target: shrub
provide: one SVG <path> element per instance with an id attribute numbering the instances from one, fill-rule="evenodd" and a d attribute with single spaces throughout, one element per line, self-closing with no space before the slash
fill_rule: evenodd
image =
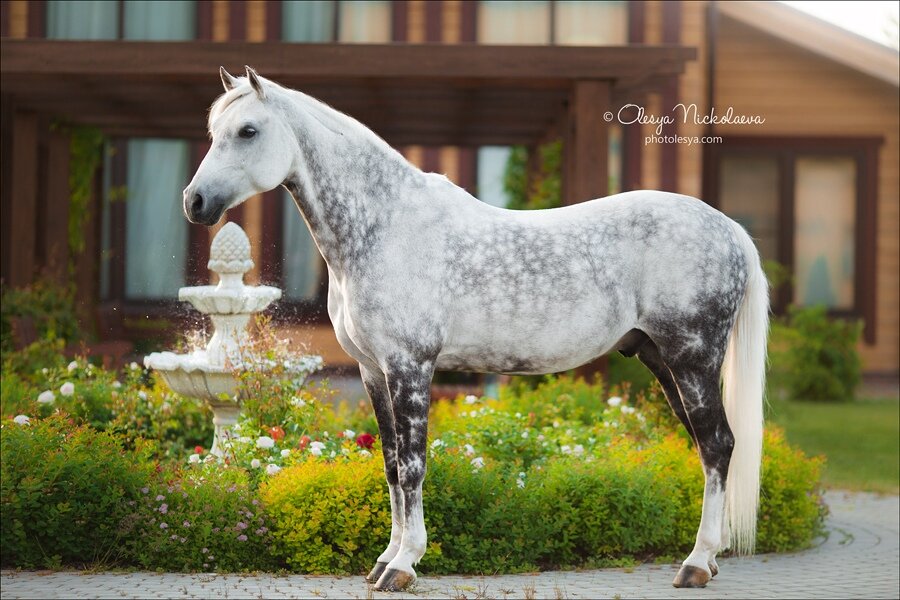
<path id="1" fill-rule="evenodd" d="M 26 318 L 32 320 L 39 340 L 53 340 L 60 339 L 72 343 L 83 339 L 74 306 L 74 290 L 70 287 L 63 287 L 48 281 L 42 281 L 25 288 L 7 288 L 3 290 L 0 305 L 0 346 L 4 355 L 14 349 L 13 330 L 13 319 L 18 318 Z"/>
<path id="2" fill-rule="evenodd" d="M 862 327 L 859 322 L 830 318 L 824 306 L 806 308 L 790 307 L 787 318 L 773 324 L 770 340 L 770 362 L 776 383 L 784 386 L 790 398 L 819 401 L 831 401 L 852 400 L 859 381 L 861 369 L 857 346 Z"/>
<path id="3" fill-rule="evenodd" d="M 280 565 L 271 551 L 272 541 L 268 517 L 249 485 L 247 475 L 243 470 L 209 465 L 194 465 L 183 471 L 175 469 L 141 491 L 139 500 L 132 502 L 134 512 L 126 521 L 129 537 L 129 552 L 134 563 L 144 568 L 171 571 L 227 572 L 277 569 Z"/>
<path id="4" fill-rule="evenodd" d="M 65 416 L 57 415 L 45 420 L 33 419 L 29 425 L 19 425 L 6 420 L 0 429 L 2 444 L 2 478 L 0 497 L 2 504 L 2 563 L 23 567 L 58 566 L 63 563 L 79 565 L 120 559 L 120 544 L 124 532 L 120 525 L 128 512 L 128 501 L 136 499 L 137 492 L 148 480 L 152 465 L 148 459 L 149 449 L 143 445 L 125 454 L 121 438 L 71 423 Z"/>
<path id="5" fill-rule="evenodd" d="M 272 519 L 276 554 L 285 561 L 292 570 L 317 574 L 347 574 L 368 572 L 390 538 L 390 505 L 382 461 L 374 456 L 355 460 L 339 460 L 333 463 L 322 460 L 310 460 L 284 470 L 261 486 L 260 495 Z"/>
<path id="6" fill-rule="evenodd" d="M 504 462 L 469 455 L 455 447 L 432 447 L 424 490 L 425 521 L 429 534 L 428 551 L 421 562 L 423 572 L 435 574 L 510 572 L 604 564 L 624 558 L 682 555 L 691 549 L 700 519 L 704 480 L 697 454 L 682 437 L 671 434 L 643 444 L 620 437 L 601 450 L 580 457 L 555 455 L 525 471 L 510 470 Z M 272 516 L 277 551 L 294 570 L 313 573 L 362 573 L 369 569 L 388 541 L 390 526 L 389 502 L 380 458 L 328 460 L 312 459 L 284 471 L 262 485 L 261 493 Z M 818 463 L 791 449 L 777 431 L 766 434 L 758 551 L 798 549 L 807 546 L 820 531 L 823 515 L 818 494 Z"/>

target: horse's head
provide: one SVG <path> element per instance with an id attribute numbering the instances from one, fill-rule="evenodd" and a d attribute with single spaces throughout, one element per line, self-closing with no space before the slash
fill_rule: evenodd
<path id="1" fill-rule="evenodd" d="M 226 92 L 212 105 L 209 116 L 209 129 L 212 145 L 189 185 L 183 191 L 184 213 L 190 222 L 208 225 L 216 224 L 226 210 L 257 194 L 274 189 L 287 178 L 296 153 L 291 150 L 297 143 L 283 114 L 271 96 L 277 93 L 278 86 L 258 76 L 254 70 L 247 66 L 245 78 L 235 78 L 221 67 L 220 75 Z"/>

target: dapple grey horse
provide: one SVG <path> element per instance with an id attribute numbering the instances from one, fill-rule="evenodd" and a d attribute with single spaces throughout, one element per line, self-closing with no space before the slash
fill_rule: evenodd
<path id="1" fill-rule="evenodd" d="M 367 578 L 380 590 L 402 590 L 415 580 L 414 566 L 427 550 L 422 499 L 431 380 L 436 369 L 519 374 L 551 373 L 571 369 L 613 350 L 638 357 L 659 380 L 670 404 L 698 447 L 706 479 L 701 520 L 695 546 L 673 582 L 678 587 L 704 586 L 717 572 L 716 554 L 727 546 L 746 554 L 754 545 L 762 443 L 765 349 L 768 326 L 768 287 L 753 240 L 738 224 L 696 198 L 655 191 L 633 191 L 558 209 L 531 211 L 504 210 L 482 203 L 441 175 L 422 173 L 364 125 L 316 100 L 262 78 L 248 67 L 244 78 L 219 71 L 225 90 L 208 113 L 212 146 L 183 195 L 185 215 L 193 222 L 213 226 L 226 210 L 255 195 L 283 185 L 292 195 L 329 270 L 328 311 L 341 347 L 357 361 L 379 425 L 392 510 L 391 540 Z"/>

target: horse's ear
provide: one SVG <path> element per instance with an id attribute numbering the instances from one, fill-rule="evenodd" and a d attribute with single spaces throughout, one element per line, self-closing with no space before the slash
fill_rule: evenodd
<path id="1" fill-rule="evenodd" d="M 245 66 L 246 71 L 246 75 L 252 87 L 260 100 L 265 100 L 266 96 L 261 82 L 258 75 L 254 69 L 248 66 Z"/>
<path id="2" fill-rule="evenodd" d="M 224 66 L 220 66 L 220 70 L 219 71 L 221 80 L 224 88 L 226 92 L 232 90 L 235 86 L 236 82 L 234 77 L 228 73 Z"/>

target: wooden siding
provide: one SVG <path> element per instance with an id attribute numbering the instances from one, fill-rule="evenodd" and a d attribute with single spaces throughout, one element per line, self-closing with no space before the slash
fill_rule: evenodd
<path id="1" fill-rule="evenodd" d="M 877 212 L 876 341 L 874 345 L 860 344 L 864 367 L 867 372 L 897 373 L 900 357 L 900 258 L 900 246 L 897 232 L 900 219 L 900 133 L 900 105 L 897 88 L 763 33 L 738 21 L 722 16 L 718 24 L 715 105 L 721 111 L 732 105 L 736 114 L 759 114 L 767 120 L 763 126 L 717 126 L 716 134 L 775 136 L 883 136 L 884 142 L 879 151 Z"/>

